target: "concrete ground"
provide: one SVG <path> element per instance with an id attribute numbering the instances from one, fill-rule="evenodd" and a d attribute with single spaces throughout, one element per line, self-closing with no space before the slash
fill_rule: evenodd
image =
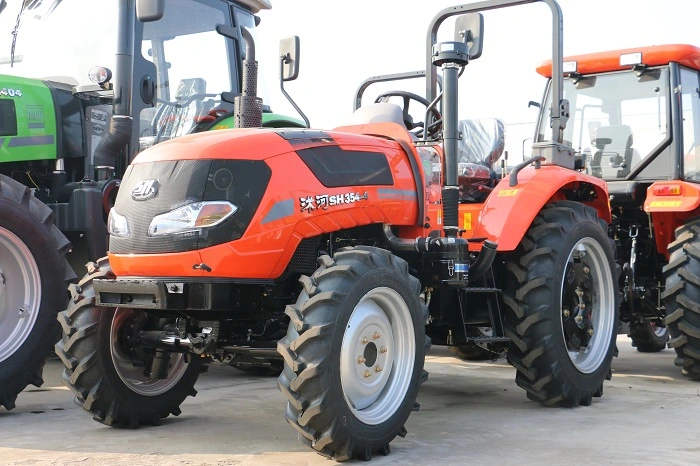
<path id="1" fill-rule="evenodd" d="M 700 465 L 700 383 L 684 379 L 673 363 L 674 353 L 668 349 L 656 354 L 642 354 L 632 349 L 626 337 L 619 338 L 620 356 L 614 362 L 612 380 L 605 383 L 605 395 L 590 406 L 573 409 L 545 408 L 528 400 L 514 382 L 514 370 L 504 361 L 471 364 L 454 358 L 445 348 L 435 347 L 425 362 L 431 376 L 419 393 L 420 411 L 411 415 L 407 424 L 408 436 L 394 440 L 390 456 L 373 458 L 372 465 L 465 464 L 657 464 Z M 7 465 L 229 465 L 327 465 L 333 463 L 298 444 L 295 433 L 283 419 L 284 400 L 277 390 L 275 378 L 255 378 L 230 368 L 214 367 L 198 381 L 198 396 L 185 401 L 182 415 L 164 420 L 162 426 L 128 430 L 116 430 L 97 423 L 72 401 L 73 397 L 60 383 L 60 362 L 52 360 L 44 371 L 45 385 L 40 390 L 32 386 L 19 395 L 15 411 L 0 411 L 0 464 Z"/>

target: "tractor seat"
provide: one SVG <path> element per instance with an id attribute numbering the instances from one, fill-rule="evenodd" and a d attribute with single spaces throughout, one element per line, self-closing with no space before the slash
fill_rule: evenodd
<path id="1" fill-rule="evenodd" d="M 505 126 L 502 120 L 493 118 L 460 120 L 458 126 L 461 136 L 458 142 L 458 183 L 460 187 L 460 202 L 483 202 L 495 185 L 496 177 L 494 166 L 504 151 L 505 141 Z"/>
<path id="2" fill-rule="evenodd" d="M 402 110 L 398 105 L 390 103 L 381 102 L 379 103 L 375 103 L 361 107 L 354 112 L 351 118 L 350 125 L 358 125 L 376 123 L 389 122 L 396 123 L 405 127 Z"/>
<path id="3" fill-rule="evenodd" d="M 610 126 L 601 126 L 596 130 L 595 137 L 592 142 L 596 149 L 591 162 L 592 175 L 604 179 L 625 178 L 630 172 L 633 161 L 633 156 L 634 152 L 632 148 L 633 140 L 633 135 L 630 127 L 626 125 L 614 125 Z"/>
<path id="4" fill-rule="evenodd" d="M 206 81 L 202 78 L 190 78 L 180 80 L 175 95 L 175 101 L 179 106 L 166 105 L 160 120 L 166 125 L 161 136 L 165 139 L 173 138 L 189 134 L 195 127 L 199 118 L 205 113 L 202 100 L 206 90 Z M 202 98 L 191 98 L 198 95 L 202 95 Z"/>

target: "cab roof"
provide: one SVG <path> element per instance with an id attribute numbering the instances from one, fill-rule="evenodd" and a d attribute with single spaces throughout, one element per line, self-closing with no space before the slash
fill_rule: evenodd
<path id="1" fill-rule="evenodd" d="M 271 9 L 272 7 L 270 0 L 238 0 L 238 2 L 245 6 L 249 8 L 252 13 L 255 14 L 262 10 Z"/>
<path id="2" fill-rule="evenodd" d="M 620 55 L 637 53 L 641 52 L 642 56 L 641 63 L 647 66 L 656 66 L 665 65 L 671 62 L 676 62 L 693 69 L 700 70 L 700 48 L 691 45 L 679 44 L 664 45 L 632 48 L 595 53 L 572 56 L 564 58 L 564 62 L 576 61 L 576 72 L 584 75 L 598 73 L 630 69 L 632 65 L 620 65 Z M 552 60 L 547 60 L 539 64 L 536 69 L 539 74 L 550 79 L 552 73 Z"/>

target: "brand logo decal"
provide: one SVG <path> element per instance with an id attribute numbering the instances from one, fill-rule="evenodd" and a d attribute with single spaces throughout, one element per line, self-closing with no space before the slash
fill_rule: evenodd
<path id="1" fill-rule="evenodd" d="M 153 198 L 157 195 L 159 186 L 160 186 L 158 180 L 154 179 L 148 180 L 143 180 L 138 183 L 136 187 L 132 190 L 131 195 L 132 199 L 139 201 L 144 201 Z"/>
<path id="2" fill-rule="evenodd" d="M 351 204 L 368 199 L 368 195 L 366 191 L 361 195 L 357 192 L 353 193 L 347 193 L 331 195 L 326 194 L 322 194 L 314 196 L 310 195 L 299 198 L 300 204 L 300 211 L 305 212 L 311 212 L 315 210 L 326 210 L 330 207 L 334 207 L 346 204 Z"/>

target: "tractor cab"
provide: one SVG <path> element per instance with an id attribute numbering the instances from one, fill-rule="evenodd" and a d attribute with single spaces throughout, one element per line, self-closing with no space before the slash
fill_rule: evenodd
<path id="1" fill-rule="evenodd" d="M 691 181 L 700 181 L 696 162 L 697 142 L 700 138 L 700 110 L 697 97 L 700 48 L 683 45 L 666 45 L 597 53 L 565 58 L 564 97 L 570 102 L 570 120 L 564 132 L 564 143 L 584 159 L 586 173 L 611 182 L 612 189 L 623 184 L 615 182 L 635 180 L 647 185 L 658 180 L 687 179 Z M 541 114 L 535 141 L 546 140 L 551 134 L 546 115 Z M 536 69 L 542 76 L 551 77 L 551 63 L 545 62 Z M 551 102 L 551 93 L 548 89 L 544 100 L 548 106 Z"/>

